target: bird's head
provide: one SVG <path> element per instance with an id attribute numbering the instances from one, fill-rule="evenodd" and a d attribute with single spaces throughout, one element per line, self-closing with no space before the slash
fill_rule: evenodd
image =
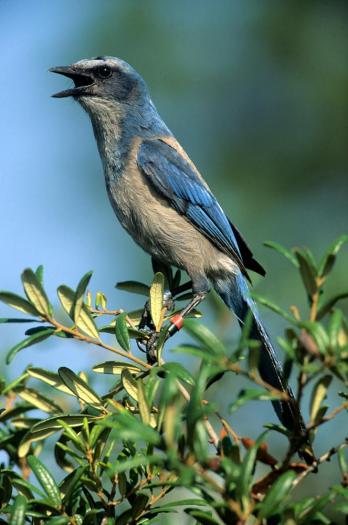
<path id="1" fill-rule="evenodd" d="M 148 91 L 145 83 L 143 79 L 129 64 L 122 60 L 114 57 L 104 56 L 79 61 L 69 66 L 53 67 L 49 71 L 63 75 L 73 80 L 74 87 L 59 92 L 53 95 L 53 97 L 61 98 L 71 96 L 83 105 L 89 112 L 98 111 L 98 107 L 105 105 L 115 105 L 130 104 L 134 106 L 141 106 L 148 97 Z"/>

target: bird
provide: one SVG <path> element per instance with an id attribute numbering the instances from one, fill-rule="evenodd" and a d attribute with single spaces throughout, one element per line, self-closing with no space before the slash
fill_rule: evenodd
<path id="1" fill-rule="evenodd" d="M 49 71 L 69 77 L 75 86 L 52 95 L 57 98 L 73 97 L 89 115 L 103 166 L 107 191 L 113 209 L 120 223 L 136 242 L 157 261 L 186 271 L 192 282 L 193 299 L 182 312 L 182 318 L 201 302 L 213 287 L 229 309 L 233 311 L 242 327 L 251 315 L 250 337 L 260 342 L 258 368 L 262 381 L 287 395 L 283 398 L 272 401 L 276 413 L 281 423 L 305 445 L 302 449 L 302 456 L 309 463 L 313 463 L 313 457 L 307 437 L 305 425 L 297 402 L 286 380 L 275 350 L 260 317 L 256 304 L 250 295 L 248 269 L 265 276 L 265 270 L 256 260 L 239 230 L 229 219 L 195 165 L 160 116 L 152 100 L 145 80 L 131 65 L 119 58 L 108 56 L 100 56 L 81 60 L 68 66 L 53 67 Z M 180 329 L 181 323 L 176 319 L 175 326 Z"/>

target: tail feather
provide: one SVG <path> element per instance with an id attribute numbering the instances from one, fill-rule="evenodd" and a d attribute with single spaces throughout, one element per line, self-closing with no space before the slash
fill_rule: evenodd
<path id="1" fill-rule="evenodd" d="M 276 389 L 287 393 L 288 400 L 276 400 L 272 401 L 273 406 L 278 417 L 281 422 L 286 428 L 292 432 L 295 437 L 302 438 L 306 435 L 306 428 L 296 400 L 291 389 L 287 384 L 284 378 L 282 367 L 278 359 L 269 337 L 261 321 L 255 302 L 251 299 L 248 286 L 241 272 L 235 276 L 233 280 L 218 280 L 214 282 L 214 287 L 228 307 L 233 310 L 242 326 L 249 311 L 252 313 L 252 322 L 250 336 L 251 338 L 259 341 L 261 345 L 258 367 L 261 379 Z M 313 462 L 314 456 L 307 447 L 307 452 L 302 454 L 309 463 Z"/>

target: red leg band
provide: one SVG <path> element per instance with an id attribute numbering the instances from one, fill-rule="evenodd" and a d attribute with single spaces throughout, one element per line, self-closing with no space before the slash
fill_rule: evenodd
<path id="1" fill-rule="evenodd" d="M 176 314 L 170 319 L 171 325 L 169 328 L 168 333 L 170 337 L 180 330 L 183 326 L 184 319 L 183 318 L 180 314 Z"/>

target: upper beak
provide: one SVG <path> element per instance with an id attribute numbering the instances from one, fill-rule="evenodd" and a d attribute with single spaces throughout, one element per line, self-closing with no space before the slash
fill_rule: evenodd
<path id="1" fill-rule="evenodd" d="M 86 88 L 94 84 L 94 81 L 92 77 L 88 72 L 79 70 L 72 66 L 59 66 L 48 69 L 49 71 L 55 73 L 63 75 L 73 80 L 75 84 L 74 88 L 67 89 L 51 95 L 56 98 L 61 98 L 71 96 L 76 96 L 80 94 L 86 93 Z"/>

